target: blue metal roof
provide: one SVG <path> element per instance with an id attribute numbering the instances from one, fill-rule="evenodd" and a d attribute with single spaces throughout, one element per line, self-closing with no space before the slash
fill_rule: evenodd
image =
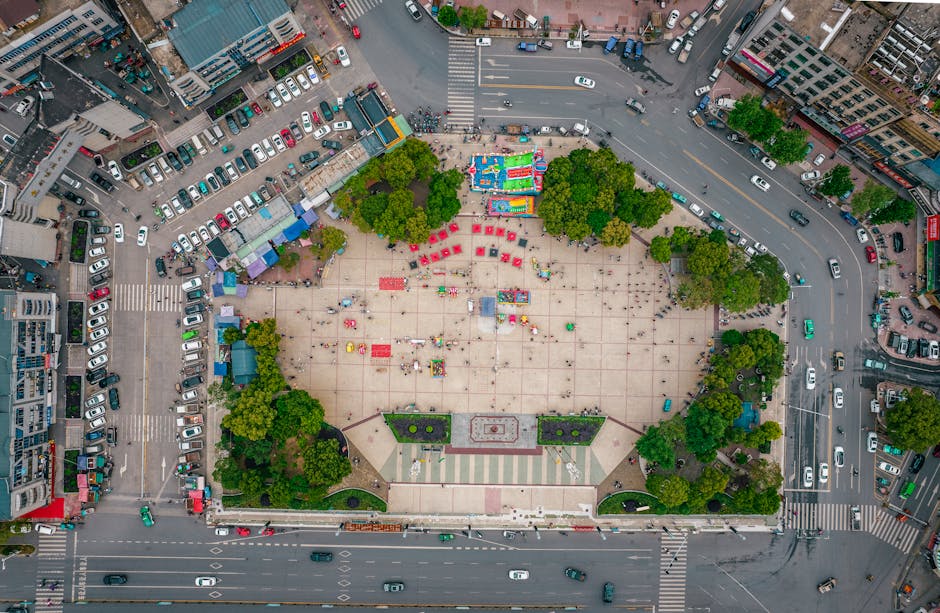
<path id="1" fill-rule="evenodd" d="M 182 58 L 190 68 L 195 68 L 227 47 L 275 19 L 289 12 L 287 4 L 282 0 L 195 0 L 173 15 L 175 27 L 168 32 L 168 36 Z"/>

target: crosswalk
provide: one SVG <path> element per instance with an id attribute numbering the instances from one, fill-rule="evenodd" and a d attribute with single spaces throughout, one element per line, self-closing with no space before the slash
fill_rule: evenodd
<path id="1" fill-rule="evenodd" d="M 452 36 L 449 40 L 448 57 L 448 78 L 447 107 L 451 112 L 447 119 L 449 125 L 459 129 L 473 126 L 476 122 L 475 97 L 477 86 L 477 66 L 478 52 L 474 39 L 456 38 Z"/>
<path id="2" fill-rule="evenodd" d="M 792 502 L 787 505 L 785 528 L 798 530 L 847 531 L 851 529 L 850 503 L 826 503 Z M 896 513 L 877 504 L 858 505 L 861 513 L 861 530 L 871 534 L 906 554 L 911 551 L 921 533 L 919 525 L 911 521 L 903 522 L 896 520 Z"/>
<path id="3" fill-rule="evenodd" d="M 346 0 L 346 8 L 342 11 L 351 24 L 356 19 L 373 9 L 382 4 L 382 0 Z"/>
<path id="4" fill-rule="evenodd" d="M 111 287 L 114 304 L 116 309 L 129 312 L 140 311 L 160 312 L 181 311 L 184 298 L 180 283 L 147 286 L 141 283 L 118 283 Z"/>
<path id="5" fill-rule="evenodd" d="M 126 412 L 109 412 L 109 424 L 118 427 L 118 436 L 121 446 L 128 443 L 149 442 L 163 442 L 174 441 L 177 433 L 177 429 L 175 421 L 176 416 L 164 408 L 163 413 L 158 413 L 154 415 L 143 415 Z"/>
<path id="6" fill-rule="evenodd" d="M 65 590 L 65 563 L 67 552 L 67 544 L 68 532 L 60 531 L 51 535 L 40 535 L 37 550 L 37 585 L 34 611 L 38 613 L 61 613 L 63 609 L 63 594 Z"/>
<path id="7" fill-rule="evenodd" d="M 88 280 L 89 276 L 88 272 L 87 265 L 81 264 L 69 263 L 69 292 L 74 294 L 77 293 L 83 293 L 88 284 Z"/>
<path id="8" fill-rule="evenodd" d="M 671 532 L 662 534 L 661 541 L 661 550 L 659 567 L 660 571 L 659 582 L 659 611 L 681 613 L 686 611 L 685 600 L 688 551 L 688 534 L 677 532 Z"/>

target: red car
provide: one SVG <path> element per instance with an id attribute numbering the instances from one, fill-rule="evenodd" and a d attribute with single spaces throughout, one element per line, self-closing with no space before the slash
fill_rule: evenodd
<path id="1" fill-rule="evenodd" d="M 870 245 L 865 247 L 865 251 L 868 263 L 876 263 L 877 259 L 877 255 L 876 251 L 874 247 Z"/>
<path id="2" fill-rule="evenodd" d="M 312 115 L 313 122 L 317 125 L 322 125 L 322 121 L 316 111 L 311 111 Z"/>
<path id="3" fill-rule="evenodd" d="M 226 218 L 224 214 L 220 213 L 214 217 L 216 223 L 222 231 L 229 229 L 231 225 L 227 218 Z"/>
<path id="4" fill-rule="evenodd" d="M 105 286 L 88 293 L 88 298 L 93 301 L 97 301 L 106 297 L 110 294 L 109 288 Z"/>
<path id="5" fill-rule="evenodd" d="M 263 114 L 263 112 L 262 107 L 256 102 L 251 103 L 251 107 L 254 113 L 259 116 Z"/>
<path id="6" fill-rule="evenodd" d="M 297 144 L 289 129 L 285 128 L 280 131 L 281 136 L 288 148 L 293 148 Z"/>
<path id="7" fill-rule="evenodd" d="M 353 25 L 351 29 L 352 29 L 352 33 L 354 38 L 356 39 L 360 39 L 361 38 L 361 34 L 360 30 L 357 25 Z"/>
<path id="8" fill-rule="evenodd" d="M 236 530 L 238 536 L 243 536 L 243 537 L 251 535 L 250 534 L 250 529 L 246 527 L 237 527 Z"/>
<path id="9" fill-rule="evenodd" d="M 270 527 L 267 527 L 262 530 L 261 534 L 264 536 L 271 536 L 275 534 L 275 529 Z"/>

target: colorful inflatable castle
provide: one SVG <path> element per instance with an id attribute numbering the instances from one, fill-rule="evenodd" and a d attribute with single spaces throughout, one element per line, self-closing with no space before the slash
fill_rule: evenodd
<path id="1" fill-rule="evenodd" d="M 481 192 L 492 192 L 502 194 L 522 196 L 534 196 L 542 191 L 542 178 L 547 167 L 542 149 L 531 152 L 509 156 L 494 154 L 488 154 L 473 156 L 468 171 L 471 181 L 471 190 Z M 525 213 L 511 212 L 512 207 L 520 207 L 520 211 L 525 211 L 525 204 L 517 202 L 513 204 L 490 203 L 490 207 L 498 211 L 500 207 L 506 207 L 506 212 L 496 214 L 516 215 Z"/>

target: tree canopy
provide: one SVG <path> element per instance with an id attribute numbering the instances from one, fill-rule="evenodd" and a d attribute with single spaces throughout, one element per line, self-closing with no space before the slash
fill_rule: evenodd
<path id="1" fill-rule="evenodd" d="M 871 217 L 872 223 L 876 225 L 898 222 L 906 222 L 915 218 L 917 210 L 916 206 L 913 202 L 897 197 L 888 205 L 874 212 Z"/>
<path id="2" fill-rule="evenodd" d="M 856 216 L 862 216 L 870 213 L 874 213 L 888 206 L 893 203 L 897 196 L 894 190 L 869 178 L 868 177 L 862 190 L 856 192 L 852 198 L 851 203 L 852 212 Z"/>
<path id="3" fill-rule="evenodd" d="M 816 189 L 825 196 L 840 196 L 853 189 L 854 185 L 851 180 L 850 176 L 851 170 L 847 165 L 839 164 L 826 173 L 822 181 Z"/>
<path id="4" fill-rule="evenodd" d="M 786 130 L 781 129 L 775 135 L 772 143 L 768 142 L 766 147 L 768 155 L 775 161 L 780 164 L 790 164 L 802 160 L 807 154 L 807 140 L 808 132 L 802 129 Z"/>
<path id="5" fill-rule="evenodd" d="M 459 9 L 458 13 L 461 25 L 469 32 L 482 27 L 485 25 L 488 17 L 488 9 L 484 6 L 478 5 L 473 7 L 469 6 L 463 6 Z"/>
<path id="6" fill-rule="evenodd" d="M 771 111 L 763 106 L 761 98 L 755 95 L 747 94 L 738 99 L 734 107 L 728 114 L 727 124 L 731 128 L 745 134 L 752 140 L 765 143 L 778 134 L 783 124 L 782 120 Z"/>
<path id="7" fill-rule="evenodd" d="M 919 452 L 923 452 L 940 439 L 940 401 L 920 388 L 912 388 L 905 399 L 899 402 L 891 409 L 885 413 L 885 421 L 889 437 L 894 445 L 903 449 L 909 449 Z"/>

